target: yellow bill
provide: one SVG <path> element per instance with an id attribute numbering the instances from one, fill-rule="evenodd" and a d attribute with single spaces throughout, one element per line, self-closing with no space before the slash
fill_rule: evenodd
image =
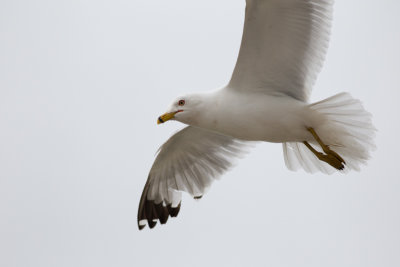
<path id="1" fill-rule="evenodd" d="M 165 122 L 175 117 L 173 116 L 180 111 L 174 111 L 176 112 L 172 112 L 166 113 L 160 116 L 157 120 L 157 124 L 160 124 Z"/>

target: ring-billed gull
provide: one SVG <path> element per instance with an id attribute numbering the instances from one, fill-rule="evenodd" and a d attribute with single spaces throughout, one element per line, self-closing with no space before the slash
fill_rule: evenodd
<path id="1" fill-rule="evenodd" d="M 212 92 L 190 94 L 179 97 L 174 101 L 166 113 L 158 118 L 158 123 L 163 123 L 169 120 L 176 120 L 189 125 L 174 135 L 161 147 L 150 172 L 141 197 L 138 213 L 138 228 L 143 229 L 147 223 L 152 229 L 158 221 L 164 225 L 170 216 L 175 217 L 179 212 L 181 201 L 181 192 L 187 192 L 195 198 L 200 198 L 213 181 L 231 166 L 233 159 L 240 157 L 246 150 L 246 144 L 250 141 L 261 141 L 283 143 L 284 157 L 286 165 L 291 171 L 301 168 L 308 172 L 320 171 L 328 174 L 337 171 L 359 170 L 361 164 L 365 164 L 374 146 L 373 139 L 375 130 L 371 122 L 371 115 L 364 109 L 359 100 L 354 99 L 347 93 L 341 93 L 316 103 L 309 104 L 308 101 L 312 86 L 322 66 L 329 39 L 333 0 L 247 0 L 242 41 L 235 69 L 228 85 L 221 89 Z"/>

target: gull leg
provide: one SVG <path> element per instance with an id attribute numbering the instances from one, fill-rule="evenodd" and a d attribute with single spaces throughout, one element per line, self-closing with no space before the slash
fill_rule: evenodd
<path id="1" fill-rule="evenodd" d="M 324 144 L 313 128 L 310 127 L 306 129 L 312 134 L 315 139 L 319 144 L 325 153 L 329 155 L 332 155 L 342 162 L 345 163 L 345 161 L 334 151 L 329 148 L 329 146 Z"/>
<path id="2" fill-rule="evenodd" d="M 339 170 L 345 169 L 344 168 L 344 166 L 341 161 L 340 161 L 335 157 L 331 155 L 327 154 L 326 155 L 316 150 L 306 141 L 303 142 L 318 159 L 327 163 L 333 167 Z"/>
<path id="3" fill-rule="evenodd" d="M 310 128 L 312 127 L 306 129 L 313 135 L 314 139 L 318 142 L 322 149 L 326 154 L 321 153 L 317 151 L 306 141 L 303 142 L 307 147 L 311 151 L 316 155 L 318 159 L 325 162 L 329 164 L 333 167 L 340 170 L 344 169 L 344 164 L 347 164 L 346 163 L 341 156 L 337 154 L 337 153 L 329 148 L 329 146 L 324 144 L 313 128 Z"/>
<path id="4" fill-rule="evenodd" d="M 339 155 L 334 151 L 329 148 L 329 146 L 324 144 L 313 128 L 310 127 L 306 129 L 312 134 L 315 139 L 319 144 L 323 150 L 327 155 L 331 155 L 335 157 L 341 162 L 345 164 L 345 162 L 341 156 Z"/>

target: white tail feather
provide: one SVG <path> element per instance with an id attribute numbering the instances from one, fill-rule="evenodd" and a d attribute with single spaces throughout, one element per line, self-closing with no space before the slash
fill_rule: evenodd
<path id="1" fill-rule="evenodd" d="M 325 144 L 327 144 L 330 148 L 336 152 L 345 160 L 346 164 L 344 171 L 355 170 L 360 170 L 360 166 L 366 163 L 370 156 L 371 150 L 375 149 L 374 138 L 376 130 L 372 124 L 371 114 L 365 110 L 360 101 L 351 97 L 349 93 L 341 93 L 316 103 L 309 105 L 310 108 L 323 115 L 323 120 L 317 125 L 312 126 Z M 306 172 L 313 173 L 319 171 L 328 174 L 335 172 L 336 170 L 328 164 L 318 159 L 304 144 L 296 142 L 282 144 L 286 166 L 291 170 L 297 170 L 302 167 Z M 321 150 L 315 141 L 309 143 L 317 150 Z"/>

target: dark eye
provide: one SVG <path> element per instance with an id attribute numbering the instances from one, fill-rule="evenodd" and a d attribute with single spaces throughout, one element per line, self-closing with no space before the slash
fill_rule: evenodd
<path id="1" fill-rule="evenodd" d="M 178 103 L 179 106 L 184 106 L 185 104 L 185 100 L 179 100 Z"/>

